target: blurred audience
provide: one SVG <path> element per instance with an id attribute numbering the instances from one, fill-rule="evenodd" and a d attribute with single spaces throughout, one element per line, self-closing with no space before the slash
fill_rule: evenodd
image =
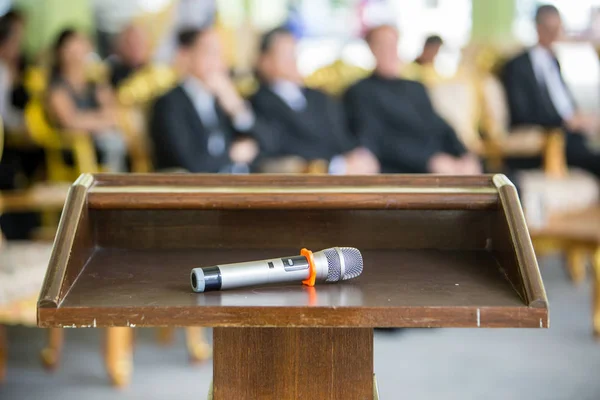
<path id="1" fill-rule="evenodd" d="M 113 88 L 117 88 L 120 84 L 134 73 L 138 71 L 149 63 L 151 54 L 147 34 L 140 26 L 130 24 L 117 36 L 115 46 L 115 53 L 108 58 L 108 66 L 110 73 L 110 82 Z"/>
<path id="2" fill-rule="evenodd" d="M 379 163 L 369 150 L 358 146 L 358 142 L 347 129 L 342 107 L 337 101 L 320 91 L 304 87 L 297 67 L 296 52 L 296 41 L 291 32 L 284 28 L 277 28 L 265 34 L 261 39 L 258 67 L 260 86 L 257 92 L 251 98 L 252 105 L 257 115 L 268 123 L 271 129 L 261 131 L 259 141 L 268 156 L 299 156 L 306 160 L 323 159 L 329 161 L 329 169 L 331 173 L 342 174 L 373 174 L 379 172 Z"/>
<path id="3" fill-rule="evenodd" d="M 20 79 L 21 48 L 23 36 L 24 22 L 23 18 L 17 11 L 10 11 L 0 18 L 0 111 L 5 127 L 9 130 L 20 130 L 24 128 L 24 124 L 22 111 L 17 108 L 13 105 L 12 98 L 13 91 L 18 84 Z"/>
<path id="4" fill-rule="evenodd" d="M 217 33 L 212 29 L 199 30 L 195 28 L 181 31 L 178 38 L 179 49 L 185 75 L 181 83 L 157 100 L 151 113 L 150 131 L 154 146 L 155 167 L 160 170 L 169 169 L 182 169 L 192 172 L 204 172 L 208 173 L 225 172 L 241 173 L 250 171 L 250 166 L 258 154 L 258 146 L 250 136 L 260 137 L 260 127 L 253 113 L 237 92 L 230 78 L 223 60 L 221 45 Z"/>
<path id="5" fill-rule="evenodd" d="M 109 87 L 92 82 L 88 79 L 86 66 L 91 47 L 90 43 L 84 35 L 72 29 L 67 29 L 60 34 L 54 46 L 54 63 L 48 90 L 48 112 L 52 122 L 61 128 L 74 131 L 83 131 L 92 135 L 96 146 L 100 154 L 101 163 L 113 172 L 123 172 L 126 168 L 126 146 L 123 136 L 117 131 L 117 120 L 113 93 Z"/>
<path id="6" fill-rule="evenodd" d="M 441 37 L 437 35 L 432 35 L 427 37 L 425 41 L 421 55 L 415 59 L 415 63 L 423 66 L 428 65 L 434 64 L 436 58 L 443 44 L 443 41 Z"/>
<path id="7" fill-rule="evenodd" d="M 557 8 L 552 5 L 542 5 L 537 10 L 535 19 L 538 36 L 538 44 L 517 56 L 506 64 L 502 76 L 509 103 L 511 122 L 512 126 L 535 125 L 552 128 L 564 127 L 567 133 L 566 146 L 567 163 L 587 170 L 600 177 L 600 154 L 590 150 L 586 143 L 586 133 L 593 131 L 596 124 L 593 118 L 579 111 L 572 95 L 563 79 L 559 63 L 553 51 L 553 44 L 560 38 L 563 31 L 561 17 Z M 539 159 L 512 160 L 514 168 L 538 167 L 541 163 Z"/>
<path id="8" fill-rule="evenodd" d="M 398 55 L 398 31 L 388 24 L 371 29 L 365 37 L 376 61 L 376 65 L 374 73 L 351 87 L 345 95 L 345 103 L 351 129 L 361 142 L 375 154 L 381 163 L 383 172 L 398 173 L 481 174 L 481 165 L 477 157 L 468 153 L 451 127 L 435 112 L 424 86 L 420 83 L 398 78 L 401 65 Z"/>

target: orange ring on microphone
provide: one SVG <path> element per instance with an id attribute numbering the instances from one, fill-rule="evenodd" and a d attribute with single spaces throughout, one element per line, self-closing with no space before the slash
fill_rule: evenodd
<path id="1" fill-rule="evenodd" d="M 309 264 L 309 275 L 308 279 L 302 281 L 303 284 L 312 287 L 314 287 L 317 273 L 313 255 L 312 251 L 309 250 L 305 248 L 303 248 L 300 253 L 303 256 L 305 256 Z"/>

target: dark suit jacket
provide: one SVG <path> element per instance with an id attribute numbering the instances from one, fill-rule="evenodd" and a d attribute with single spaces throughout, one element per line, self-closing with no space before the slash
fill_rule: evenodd
<path id="1" fill-rule="evenodd" d="M 397 173 L 426 173 L 429 160 L 434 154 L 441 152 L 457 156 L 467 152 L 451 127 L 434 111 L 432 104 L 424 86 L 418 82 L 401 79 L 386 79 L 373 75 L 355 84 L 345 93 L 344 100 L 350 128 L 364 146 L 370 149 L 381 162 L 382 172 Z"/>
<path id="2" fill-rule="evenodd" d="M 562 117 L 558 113 L 552 102 L 548 91 L 546 87 L 539 84 L 536 78 L 532 63 L 529 55 L 529 51 L 525 51 L 508 62 L 505 66 L 501 74 L 501 78 L 506 92 L 509 107 L 511 122 L 511 126 L 533 125 L 537 125 L 545 127 L 559 127 L 563 125 Z M 574 105 L 575 104 L 572 95 L 568 92 Z"/>
<path id="3" fill-rule="evenodd" d="M 301 111 L 295 111 L 282 99 L 266 85 L 261 85 L 259 89 L 250 99 L 258 120 L 268 125 L 270 129 L 261 129 L 257 137 L 266 156 L 278 156 L 297 155 L 307 160 L 324 159 L 328 160 L 337 155 L 342 154 L 355 148 L 357 144 L 355 139 L 346 128 L 342 107 L 336 101 L 320 91 L 306 88 L 302 89 L 306 100 L 306 108 Z"/>
<path id="4" fill-rule="evenodd" d="M 155 103 L 151 113 L 150 130 L 154 148 L 155 169 L 183 168 L 191 172 L 200 173 L 198 172 L 213 173 L 220 172 L 230 164 L 228 153 L 230 145 L 236 134 L 224 112 L 217 105 L 217 113 L 220 123 L 219 130 L 224 134 L 226 149 L 222 155 L 218 156 L 211 155 L 208 150 L 208 139 L 210 134 L 203 124 L 189 96 L 181 86 L 177 86 L 158 99 Z"/>

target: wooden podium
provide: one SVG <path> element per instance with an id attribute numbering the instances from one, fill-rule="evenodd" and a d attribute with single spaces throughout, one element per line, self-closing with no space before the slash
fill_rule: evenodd
<path id="1" fill-rule="evenodd" d="M 320 399 L 373 399 L 373 327 L 513 327 L 544 328 L 548 326 L 547 301 L 534 253 L 514 186 L 503 175 L 463 177 L 419 176 L 386 176 L 360 177 L 256 175 L 250 176 L 193 175 L 82 175 L 69 192 L 38 306 L 38 323 L 43 327 L 214 326 L 214 399 Z M 358 278 L 334 284 L 268 286 L 200 294 L 192 293 L 188 277 L 193 267 L 298 254 L 303 246 L 315 251 L 334 246 L 353 246 L 363 251 L 365 272 Z"/>

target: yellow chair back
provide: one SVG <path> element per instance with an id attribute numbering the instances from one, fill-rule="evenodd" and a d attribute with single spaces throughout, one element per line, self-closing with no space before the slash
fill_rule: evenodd
<path id="1" fill-rule="evenodd" d="M 337 60 L 330 65 L 320 68 L 314 72 L 305 79 L 305 84 L 309 87 L 322 90 L 330 95 L 337 96 L 341 95 L 346 89 L 359 80 L 368 76 L 370 71 L 361 67 L 349 64 L 341 60 Z"/>
<path id="2" fill-rule="evenodd" d="M 78 175 L 85 172 L 90 173 L 98 172 L 99 168 L 92 138 L 85 132 L 69 132 L 55 129 L 50 123 L 45 112 L 44 95 L 47 84 L 47 76 L 41 68 L 31 68 L 25 75 L 25 85 L 32 96 L 24 111 L 25 125 L 32 140 L 45 151 L 48 177 L 50 181 L 74 181 Z M 74 162 L 73 167 L 65 162 L 63 151 L 69 151 L 73 154 Z"/>

